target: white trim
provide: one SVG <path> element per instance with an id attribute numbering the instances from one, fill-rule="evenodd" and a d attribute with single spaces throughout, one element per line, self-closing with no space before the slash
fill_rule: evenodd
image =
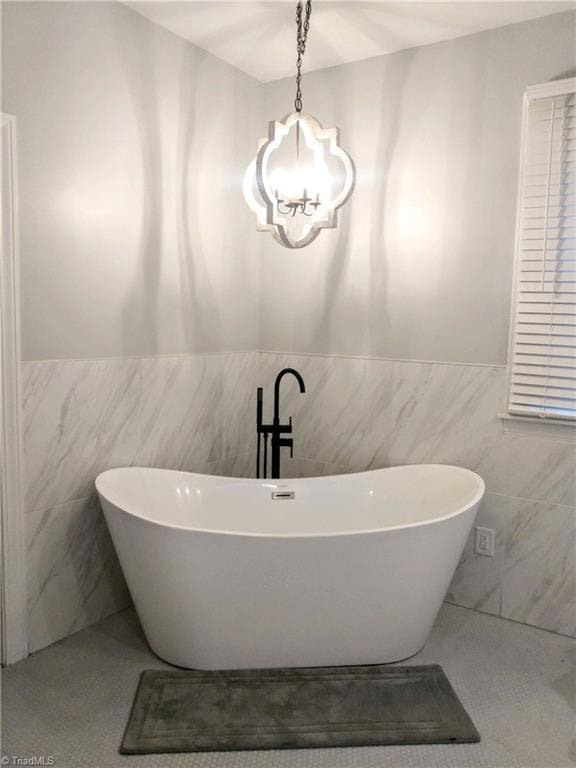
<path id="1" fill-rule="evenodd" d="M 84 358 L 49 358 L 23 361 L 24 366 L 40 364 L 111 361 L 173 359 L 185 359 L 202 356 L 222 356 L 256 354 L 271 354 L 275 355 L 365 360 L 379 362 L 400 362 L 422 364 L 447 365 L 507 369 L 507 363 L 483 363 L 448 361 L 444 360 L 400 358 L 370 355 L 357 355 L 334 353 L 287 351 L 263 349 L 248 349 L 244 350 L 229 350 L 209 352 L 168 353 L 153 355 L 137 355 Z"/>
<path id="2" fill-rule="evenodd" d="M 418 359 L 387 357 L 364 355 L 355 355 L 332 353 L 300 352 L 273 350 L 262 350 L 256 350 L 258 354 L 264 354 L 288 356 L 331 358 L 361 360 L 380 362 L 408 363 L 434 365 L 443 365 L 504 369 L 508 368 L 506 364 L 500 364 L 464 362 L 426 359 Z"/>
<path id="3" fill-rule="evenodd" d="M 506 387 L 503 396 L 503 410 L 511 418 L 516 418 L 508 413 L 508 396 L 510 391 L 512 374 L 512 353 L 514 341 L 516 299 L 519 268 L 519 247 L 521 227 L 522 198 L 521 194 L 524 174 L 523 162 L 527 133 L 527 111 L 529 100 L 526 91 L 523 97 L 521 124 L 521 137 L 519 150 L 518 167 L 517 196 L 514 250 L 514 257 L 510 303 L 509 320 Z M 542 86 L 530 86 L 534 89 Z"/>
<path id="4" fill-rule="evenodd" d="M 564 441 L 572 444 L 576 442 L 576 431 L 574 421 L 555 419 L 546 419 L 538 417 L 534 417 L 517 415 L 512 415 L 505 413 L 499 413 L 498 418 L 502 421 L 505 434 L 514 434 L 529 435 Z"/>
<path id="5" fill-rule="evenodd" d="M 14 117 L 2 113 L 2 162 L 7 151 L 7 167 L 2 169 L 2 217 L 7 223 L 0 248 L 0 349 L 1 353 L 0 378 L 0 514 L 0 542 L 2 561 L 0 571 L 2 643 L 2 663 L 9 665 L 28 655 L 25 542 L 21 487 L 22 463 L 21 424 L 20 340 L 19 315 L 18 208 L 16 141 L 16 122 Z"/>
<path id="6" fill-rule="evenodd" d="M 525 96 L 526 100 L 564 95 L 576 91 L 576 79 L 575 77 L 530 86 L 526 88 Z"/>
<path id="7" fill-rule="evenodd" d="M 185 359 L 196 357 L 211 357 L 250 354 L 254 354 L 259 351 L 255 349 L 249 350 L 231 350 L 182 353 L 165 353 L 153 355 L 118 355 L 103 357 L 80 357 L 58 358 L 45 358 L 22 360 L 23 365 L 26 365 L 77 362 L 100 362 L 104 361 L 109 362 L 130 360 Z"/>

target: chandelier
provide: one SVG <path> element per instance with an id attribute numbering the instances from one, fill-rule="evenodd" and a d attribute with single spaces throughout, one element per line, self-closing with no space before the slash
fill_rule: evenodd
<path id="1" fill-rule="evenodd" d="M 243 188 L 245 201 L 256 216 L 256 227 L 258 231 L 270 232 L 279 243 L 288 248 L 301 248 L 312 242 L 322 229 L 337 227 L 337 211 L 349 198 L 353 190 L 355 179 L 355 167 L 350 157 L 339 145 L 339 128 L 325 128 L 312 116 L 302 111 L 301 69 L 310 24 L 311 0 L 298 0 L 296 9 L 297 45 L 297 62 L 295 110 L 279 121 L 269 121 L 268 137 L 259 140 L 257 155 L 247 168 L 244 178 Z"/>

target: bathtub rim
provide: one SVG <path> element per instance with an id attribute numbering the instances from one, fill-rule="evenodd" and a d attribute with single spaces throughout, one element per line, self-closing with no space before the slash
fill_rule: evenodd
<path id="1" fill-rule="evenodd" d="M 204 478 L 228 480 L 250 485 L 261 485 L 266 480 L 254 478 L 242 478 L 219 475 L 212 475 L 153 467 L 119 467 L 106 470 L 96 477 L 95 485 L 100 501 L 105 500 L 117 510 L 131 517 L 153 526 L 192 533 L 232 537 L 240 537 L 256 539 L 297 540 L 372 535 L 427 526 L 445 522 L 467 512 L 481 502 L 486 492 L 486 484 L 482 477 L 472 470 L 448 464 L 428 463 L 430 464 L 408 464 L 342 474 L 299 478 L 281 478 L 279 482 L 284 484 L 293 481 L 317 481 L 354 476 L 361 476 L 391 470 L 400 470 L 418 467 L 438 467 L 447 468 L 474 476 L 478 486 L 475 494 L 466 504 L 447 514 L 442 516 L 400 525 L 348 531 L 329 531 L 313 533 L 290 533 L 247 531 L 236 531 L 178 525 L 157 520 L 128 509 L 98 488 L 102 484 L 101 477 L 120 471 L 144 470 L 196 476 Z"/>

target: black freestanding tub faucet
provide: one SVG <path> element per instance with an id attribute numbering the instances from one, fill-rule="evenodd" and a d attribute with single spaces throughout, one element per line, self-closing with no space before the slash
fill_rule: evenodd
<path id="1" fill-rule="evenodd" d="M 281 424 L 279 411 L 280 405 L 280 385 L 283 377 L 289 374 L 295 377 L 298 382 L 301 393 L 305 393 L 305 385 L 302 377 L 299 372 L 292 368 L 285 368 L 278 373 L 275 380 L 274 389 L 273 420 L 272 424 L 263 424 L 263 388 L 257 388 L 257 457 L 256 478 L 268 478 L 268 437 L 271 436 L 271 479 L 280 479 L 281 449 L 285 447 L 290 449 L 290 456 L 293 457 L 293 438 L 286 438 L 281 435 L 292 433 L 292 420 L 290 416 L 288 424 Z M 263 436 L 263 450 L 260 442 Z"/>

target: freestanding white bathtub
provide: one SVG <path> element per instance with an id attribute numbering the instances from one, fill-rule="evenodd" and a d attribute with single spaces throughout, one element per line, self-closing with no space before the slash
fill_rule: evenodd
<path id="1" fill-rule="evenodd" d="M 275 481 L 227 478 L 156 469 L 127 468 L 108 470 L 97 478 L 96 485 L 111 534 L 146 637 L 153 651 L 165 661 L 186 668 L 216 669 L 369 664 L 397 661 L 415 654 L 426 641 L 460 557 L 485 489 L 482 479 L 470 470 L 441 465 L 415 465 L 330 477 Z"/>

